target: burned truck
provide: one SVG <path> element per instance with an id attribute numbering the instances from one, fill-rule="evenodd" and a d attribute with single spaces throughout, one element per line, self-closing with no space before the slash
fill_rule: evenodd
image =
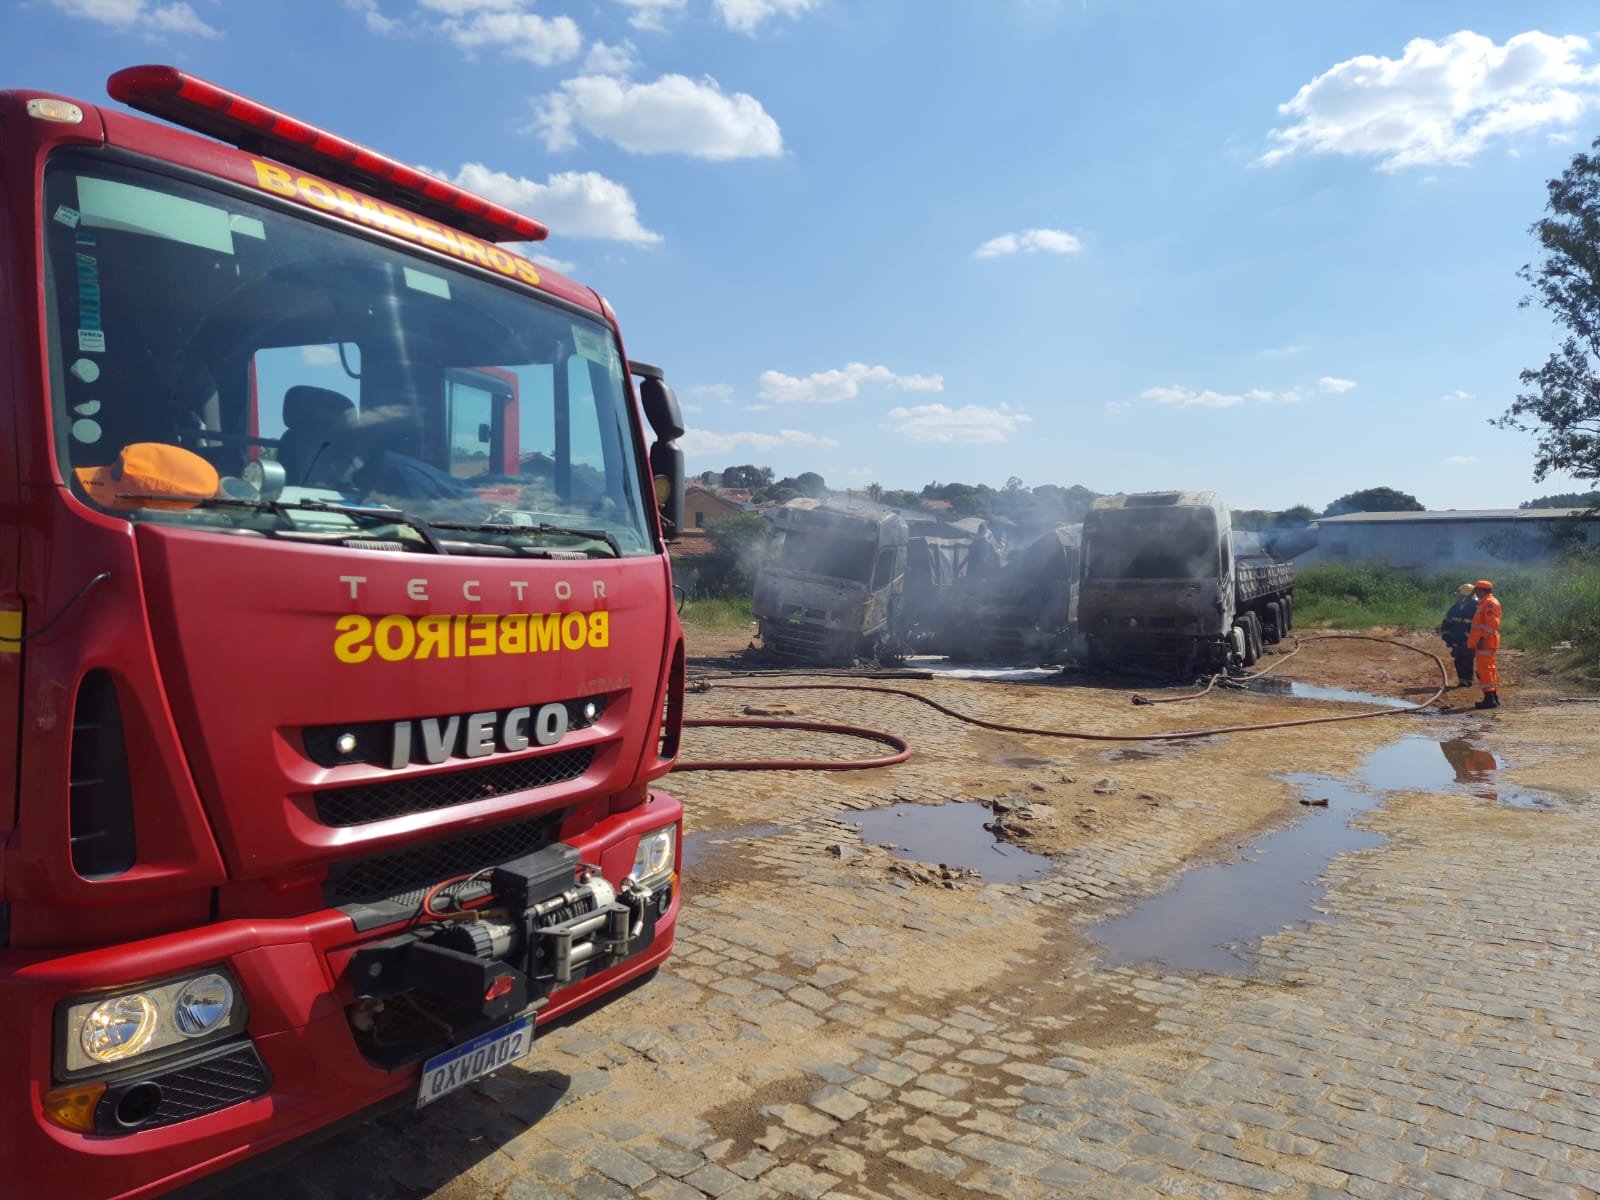
<path id="1" fill-rule="evenodd" d="M 1087 515 L 1083 530 L 1079 618 L 1089 665 L 1122 669 L 1147 669 L 1178 678 L 1251 665 L 1292 627 L 1294 568 L 1259 551 L 1249 555 L 1236 553 L 1229 508 L 1214 492 L 1173 491 L 1099 497 Z"/>
<path id="2" fill-rule="evenodd" d="M 790 661 L 819 662 L 892 658 L 897 652 L 896 637 L 906 571 L 908 534 L 906 521 L 895 510 L 865 501 L 798 498 L 773 511 L 768 560 L 756 577 L 752 606 L 764 649 L 770 656 Z"/>

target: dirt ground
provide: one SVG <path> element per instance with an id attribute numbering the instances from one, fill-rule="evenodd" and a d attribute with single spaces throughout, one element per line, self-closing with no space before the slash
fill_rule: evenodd
<path id="1" fill-rule="evenodd" d="M 1267 651 L 1252 688 L 1218 687 L 1198 696 L 1195 688 L 1065 670 L 1056 678 L 1023 684 L 940 678 L 929 681 L 885 677 L 848 679 L 829 673 L 784 675 L 747 651 L 749 633 L 690 630 L 690 676 L 710 690 L 691 697 L 690 717 L 756 717 L 841 722 L 904 735 L 892 714 L 917 708 L 882 692 L 831 690 L 846 687 L 916 690 L 956 712 L 1006 726 L 1089 735 L 1061 737 L 969 727 L 973 745 L 958 753 L 942 740 L 920 740 L 911 733 L 912 759 L 893 771 L 938 784 L 929 800 L 970 799 L 1000 805 L 996 835 L 1042 855 L 1063 855 L 1117 829 L 1132 834 L 1165 804 L 1181 799 L 1222 808 L 1230 815 L 1225 828 L 1199 824 L 1188 830 L 1172 867 L 1210 856 L 1295 815 L 1298 798 L 1287 776 L 1346 773 L 1366 755 L 1407 731 L 1455 727 L 1465 740 L 1492 738 L 1502 757 L 1515 763 L 1527 785 L 1557 792 L 1590 785 L 1583 760 L 1563 756 L 1561 727 L 1530 724 L 1526 712 L 1579 693 L 1512 650 L 1499 654 L 1503 707 L 1492 714 L 1475 711 L 1480 689 L 1457 689 L 1446 651 L 1432 632 L 1378 628 L 1359 635 L 1309 629 Z M 689 730 L 682 750 L 685 758 L 873 757 L 883 750 L 873 744 L 753 730 L 734 733 Z M 695 832 L 740 826 L 742 815 L 709 799 L 693 808 Z M 1344 702 L 1258 690 L 1290 683 L 1359 694 Z M 1416 710 L 1350 719 L 1382 707 L 1358 702 L 1362 694 L 1418 706 Z M 833 774 L 842 798 L 875 772 Z M 1600 717 L 1600 707 L 1575 697 L 1568 710 L 1574 718 Z M 1205 737 L 1159 737 L 1216 730 Z"/>

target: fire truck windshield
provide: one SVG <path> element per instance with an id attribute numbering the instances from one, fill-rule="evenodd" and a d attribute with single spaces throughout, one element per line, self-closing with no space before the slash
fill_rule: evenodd
<path id="1" fill-rule="evenodd" d="M 646 554 L 653 548 L 623 360 L 610 327 L 591 314 L 423 253 L 412 253 L 298 211 L 286 211 L 95 153 L 71 151 L 53 155 L 46 172 L 43 211 L 53 427 L 63 479 L 80 499 L 128 519 L 305 539 L 382 539 L 429 552 Z"/>

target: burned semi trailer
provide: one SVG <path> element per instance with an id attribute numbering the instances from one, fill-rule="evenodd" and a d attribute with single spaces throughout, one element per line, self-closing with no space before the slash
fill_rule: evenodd
<path id="1" fill-rule="evenodd" d="M 1254 664 L 1267 644 L 1278 641 L 1292 625 L 1294 567 L 1264 554 L 1237 554 L 1228 506 L 1213 492 L 1159 492 L 1097 498 L 1083 526 L 1079 619 L 1090 666 L 1147 669 L 1178 677 Z"/>
<path id="2" fill-rule="evenodd" d="M 772 533 L 767 562 L 757 574 L 752 603 L 764 649 L 772 656 L 791 661 L 822 662 L 887 657 L 896 653 L 895 637 L 906 572 L 908 532 L 905 520 L 890 508 L 866 502 L 797 498 L 771 513 Z"/>
<path id="3" fill-rule="evenodd" d="M 906 577 L 893 629 L 895 645 L 902 653 L 943 655 L 953 653 L 949 646 L 958 639 L 963 622 L 959 599 L 970 572 L 983 571 L 985 562 L 998 560 L 1000 548 L 982 519 L 970 518 L 955 522 L 916 520 L 909 524 Z"/>
<path id="4" fill-rule="evenodd" d="M 1081 525 L 1061 525 L 1029 539 L 1003 543 L 986 533 L 984 552 L 974 549 L 967 574 L 957 582 L 953 619 L 941 644 L 950 657 L 994 661 L 1057 661 L 1070 653 L 1076 613 Z"/>

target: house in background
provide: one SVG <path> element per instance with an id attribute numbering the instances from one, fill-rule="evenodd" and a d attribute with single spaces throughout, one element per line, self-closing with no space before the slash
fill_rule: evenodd
<path id="1" fill-rule="evenodd" d="M 691 484 L 685 491 L 683 536 L 703 535 L 706 525 L 717 519 L 751 511 L 748 500 L 742 501 L 702 486 Z"/>
<path id="2" fill-rule="evenodd" d="M 1494 562 L 1526 562 L 1555 557 L 1555 534 L 1574 518 L 1583 518 L 1583 508 L 1464 510 L 1353 513 L 1316 520 L 1317 544 L 1293 557 L 1298 566 L 1382 559 L 1397 567 L 1429 571 L 1478 566 Z M 1582 519 L 1578 526 L 1587 545 L 1600 545 L 1600 519 L 1592 516 Z"/>

